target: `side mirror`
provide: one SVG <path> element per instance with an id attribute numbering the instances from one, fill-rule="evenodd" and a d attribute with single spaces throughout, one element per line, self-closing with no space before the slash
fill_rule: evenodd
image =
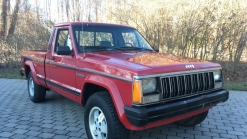
<path id="1" fill-rule="evenodd" d="M 60 46 L 58 47 L 57 48 L 57 55 L 72 55 L 72 49 L 71 51 L 69 46 Z"/>
<path id="2" fill-rule="evenodd" d="M 159 48 L 156 46 L 152 46 L 152 47 L 155 52 L 159 52 Z"/>

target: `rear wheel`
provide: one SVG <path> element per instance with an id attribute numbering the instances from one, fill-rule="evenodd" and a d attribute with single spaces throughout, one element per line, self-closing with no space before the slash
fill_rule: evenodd
<path id="1" fill-rule="evenodd" d="M 190 127 L 197 125 L 203 122 L 206 118 L 208 114 L 208 111 L 206 111 L 197 115 L 192 116 L 181 120 L 176 122 L 178 123 L 178 124 L 183 126 Z"/>
<path id="2" fill-rule="evenodd" d="M 40 85 L 36 84 L 34 80 L 31 71 L 28 76 L 28 91 L 29 97 L 32 102 L 36 103 L 44 101 L 46 94 L 46 88 Z"/>
<path id="3" fill-rule="evenodd" d="M 125 138 L 129 136 L 129 130 L 126 129 L 123 125 L 118 118 L 116 111 L 110 96 L 108 92 L 100 92 L 93 94 L 88 100 L 86 104 L 84 116 L 84 121 L 87 135 L 89 139 L 121 139 Z"/>

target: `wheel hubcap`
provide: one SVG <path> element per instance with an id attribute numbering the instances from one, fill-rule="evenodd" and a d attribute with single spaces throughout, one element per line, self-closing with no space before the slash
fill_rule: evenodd
<path id="1" fill-rule="evenodd" d="M 89 117 L 89 126 L 91 133 L 92 137 L 95 139 L 106 139 L 107 137 L 107 122 L 104 114 L 100 108 L 98 107 L 94 107 L 90 110 Z"/>
<path id="2" fill-rule="evenodd" d="M 29 92 L 32 97 L 34 96 L 34 84 L 32 76 L 29 80 Z"/>

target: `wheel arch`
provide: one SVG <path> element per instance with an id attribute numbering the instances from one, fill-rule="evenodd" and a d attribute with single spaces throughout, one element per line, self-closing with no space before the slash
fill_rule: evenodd
<path id="1" fill-rule="evenodd" d="M 30 71 L 31 71 L 30 66 L 25 64 L 24 68 L 25 70 L 25 75 L 27 79 L 28 77 L 28 75 Z"/>
<path id="2" fill-rule="evenodd" d="M 83 89 L 84 87 L 82 94 L 83 94 L 82 98 L 82 102 L 81 102 L 83 106 L 85 106 L 87 102 L 87 101 L 91 95 L 92 95 L 97 92 L 100 92 L 105 91 L 109 92 L 107 88 L 106 90 L 106 88 L 94 83 L 90 82 L 87 82 L 85 83 Z"/>
<path id="3" fill-rule="evenodd" d="M 40 81 L 37 79 L 35 69 L 32 61 L 26 61 L 24 66 L 25 70 L 25 75 L 27 79 L 28 77 L 29 72 L 33 73 L 32 74 L 32 76 L 34 80 L 36 83 L 36 84 L 41 85 Z"/>
<path id="4" fill-rule="evenodd" d="M 92 75 L 90 77 L 86 78 L 85 82 L 83 86 L 81 98 L 81 103 L 83 106 L 87 104 L 86 103 L 88 99 L 92 94 L 96 93 L 97 90 L 102 91 L 107 91 L 110 95 L 116 111 L 119 118 L 122 123 L 126 126 L 127 128 L 130 123 L 125 121 L 128 121 L 125 114 L 124 109 L 124 103 L 119 90 L 116 84 L 116 83 L 113 82 L 112 79 L 107 78 L 102 76 Z M 87 93 L 87 90 L 91 90 L 89 91 Z"/>

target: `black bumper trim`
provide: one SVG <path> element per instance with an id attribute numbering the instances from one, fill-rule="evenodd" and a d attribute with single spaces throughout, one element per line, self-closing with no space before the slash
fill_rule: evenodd
<path id="1" fill-rule="evenodd" d="M 229 92 L 226 90 L 221 90 L 215 91 L 208 94 L 205 94 L 193 97 L 180 100 L 167 103 L 160 104 L 153 106 L 142 107 L 138 107 L 132 106 L 134 107 L 125 106 L 124 109 L 128 119 L 132 125 L 137 126 L 144 126 L 149 123 L 156 122 L 156 121 L 168 119 L 173 117 L 181 115 L 198 110 L 211 106 L 213 106 L 219 103 L 224 102 L 229 99 Z"/>

